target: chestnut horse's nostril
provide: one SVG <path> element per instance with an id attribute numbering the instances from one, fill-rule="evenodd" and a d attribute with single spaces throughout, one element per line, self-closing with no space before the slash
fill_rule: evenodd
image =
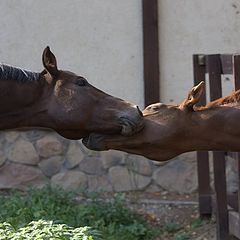
<path id="1" fill-rule="evenodd" d="M 140 116 L 143 117 L 143 114 L 137 105 L 136 107 L 138 111 Z"/>

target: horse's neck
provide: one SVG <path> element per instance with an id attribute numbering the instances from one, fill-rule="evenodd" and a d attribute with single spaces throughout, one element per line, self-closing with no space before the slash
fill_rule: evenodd
<path id="1" fill-rule="evenodd" d="M 220 98 L 210 102 L 205 106 L 203 106 L 199 108 L 196 109 L 207 109 L 213 107 L 225 105 L 234 104 L 239 104 L 240 102 L 240 90 L 236 90 L 238 91 L 233 92 L 231 95 Z"/>
<path id="2" fill-rule="evenodd" d="M 193 122 L 191 126 L 186 126 L 186 131 L 188 135 L 187 140 L 184 147 L 189 149 L 187 150 L 212 150 L 235 151 L 240 151 L 240 130 L 239 126 L 240 116 L 240 109 L 237 107 L 220 106 L 220 107 L 211 108 L 206 110 L 194 112 Z"/>
<path id="3" fill-rule="evenodd" d="M 44 89 L 41 83 L 37 81 L 30 83 L 16 83 L 18 82 L 3 80 L 5 81 L 0 81 L 0 128 L 1 130 L 5 129 L 9 129 L 23 127 L 30 127 L 36 125 L 40 127 L 43 114 L 44 110 L 44 105 L 41 101 Z"/>

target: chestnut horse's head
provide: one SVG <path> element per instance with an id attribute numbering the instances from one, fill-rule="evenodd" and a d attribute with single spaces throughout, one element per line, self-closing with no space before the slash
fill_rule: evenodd
<path id="1" fill-rule="evenodd" d="M 109 95 L 92 86 L 85 78 L 69 71 L 58 70 L 56 58 L 48 46 L 43 53 L 42 59 L 45 70 L 41 74 L 43 79 L 46 83 L 46 93 L 48 96 L 48 115 L 53 123 L 53 127 L 58 133 L 67 138 L 74 139 L 79 139 L 85 137 L 91 132 L 102 133 L 118 133 L 126 136 L 131 135 L 143 128 L 143 121 L 142 114 L 138 107 L 122 100 Z"/>
<path id="2" fill-rule="evenodd" d="M 192 137 L 193 132 L 199 132 L 194 129 L 199 129 L 200 124 L 199 124 L 195 115 L 195 105 L 200 99 L 204 91 L 204 82 L 202 82 L 191 89 L 186 98 L 180 105 L 169 105 L 161 103 L 157 103 L 150 105 L 144 109 L 143 113 L 144 117 L 144 126 L 143 130 L 132 136 L 127 137 L 118 135 L 97 134 L 93 133 L 88 138 L 84 138 L 83 141 L 84 145 L 90 149 L 99 151 L 104 150 L 114 149 L 145 156 L 150 159 L 161 161 L 169 160 L 171 158 L 179 154 L 190 150 L 194 151 L 193 145 L 195 138 Z"/>

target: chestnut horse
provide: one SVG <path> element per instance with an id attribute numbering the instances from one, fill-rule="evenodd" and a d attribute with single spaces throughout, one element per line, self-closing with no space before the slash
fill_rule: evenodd
<path id="1" fill-rule="evenodd" d="M 85 78 L 69 71 L 58 70 L 56 58 L 47 46 L 43 52 L 42 59 L 44 70 L 38 73 L 28 71 L 2 64 L 0 66 L 0 130 L 9 129 L 35 127 L 49 128 L 54 130 L 66 138 L 73 139 L 79 139 L 85 137 L 91 132 L 102 133 L 118 133 L 124 135 L 130 135 L 140 130 L 143 126 L 143 121 L 142 114 L 137 107 L 120 99 L 116 98 L 105 93 L 90 85 Z"/>
<path id="2" fill-rule="evenodd" d="M 150 159 L 161 161 L 166 161 L 182 153 L 197 150 L 204 150 L 240 151 L 240 89 L 231 95 L 212 102 L 203 107 L 196 107 L 195 104 L 199 101 L 204 89 L 204 82 L 201 82 L 200 84 L 192 88 L 184 102 L 177 106 L 158 103 L 150 105 L 143 111 L 145 122 L 145 126 L 142 131 L 133 136 L 127 137 L 116 135 L 112 136 L 108 135 L 92 134 L 82 141 L 88 148 L 98 150 L 104 150 L 113 149 L 125 151 L 131 153 L 142 155 Z"/>

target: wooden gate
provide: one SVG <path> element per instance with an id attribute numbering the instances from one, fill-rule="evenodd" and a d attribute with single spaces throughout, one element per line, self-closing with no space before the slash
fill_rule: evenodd
<path id="1" fill-rule="evenodd" d="M 226 152 L 213 151 L 214 183 L 214 191 L 211 190 L 210 181 L 209 152 L 197 152 L 198 173 L 199 193 L 199 212 L 202 217 L 210 217 L 214 211 L 216 215 L 217 233 L 217 240 L 229 240 L 231 235 L 240 239 L 240 153 L 227 153 L 233 156 L 238 162 L 238 192 L 231 195 L 227 193 L 226 178 Z M 207 81 L 206 75 L 208 74 L 209 88 L 209 95 L 211 101 L 221 97 L 222 95 L 222 75 L 227 74 L 233 75 L 233 78 L 235 89 L 240 89 L 240 55 L 222 54 L 209 55 L 199 54 L 193 55 L 194 83 L 197 84 L 201 81 Z M 205 106 L 206 102 L 206 93 L 205 96 L 200 104 Z"/>

